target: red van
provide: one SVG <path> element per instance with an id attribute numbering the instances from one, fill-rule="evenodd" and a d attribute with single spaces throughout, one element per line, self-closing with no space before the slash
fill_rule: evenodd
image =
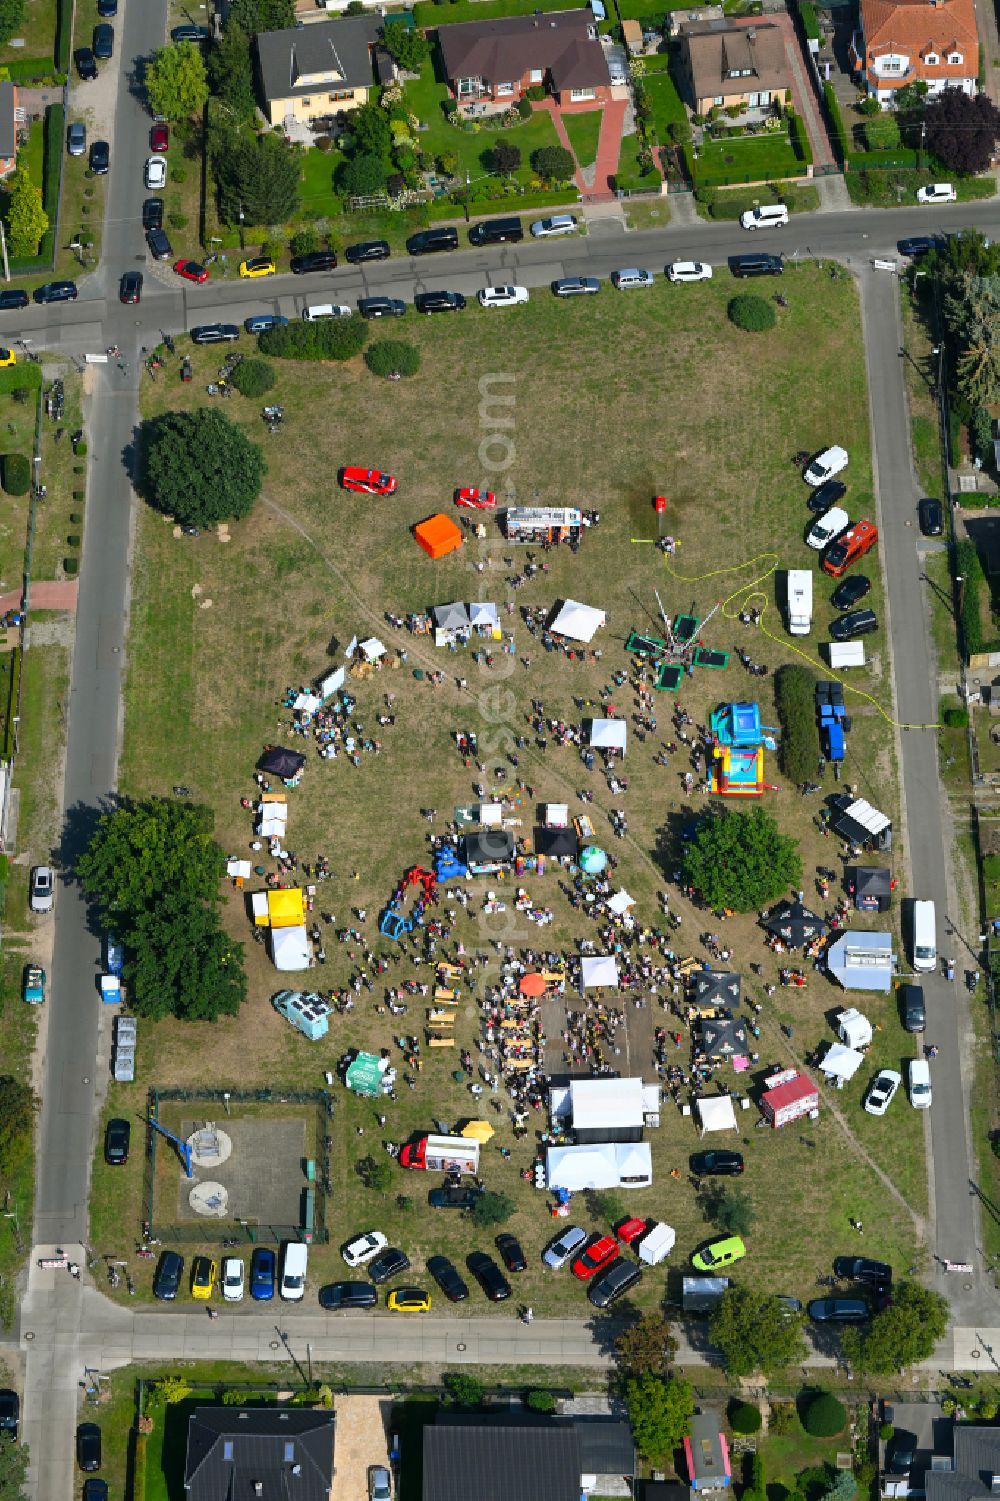
<path id="1" fill-rule="evenodd" d="M 851 566 L 863 557 L 875 544 L 878 538 L 877 526 L 867 520 L 860 520 L 852 525 L 835 540 L 828 548 L 821 564 L 822 569 L 833 577 L 839 577 Z"/>

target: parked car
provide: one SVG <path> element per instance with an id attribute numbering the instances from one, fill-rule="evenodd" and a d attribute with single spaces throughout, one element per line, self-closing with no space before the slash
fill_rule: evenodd
<path id="1" fill-rule="evenodd" d="M 845 1297 L 833 1297 L 810 1301 L 807 1306 L 808 1317 L 815 1322 L 822 1323 L 861 1324 L 867 1321 L 870 1315 L 869 1307 L 865 1299 Z"/>
<path id="2" fill-rule="evenodd" d="M 710 1150 L 693 1154 L 689 1160 L 690 1171 L 697 1176 L 731 1176 L 741 1174 L 744 1170 L 744 1161 L 741 1153 L 729 1150 Z"/>
<path id="3" fill-rule="evenodd" d="M 836 610 L 846 610 L 855 605 L 871 591 L 871 580 L 866 576 L 858 574 L 845 579 L 835 589 L 831 597 L 831 602 Z"/>
<path id="4" fill-rule="evenodd" d="M 252 259 L 245 259 L 240 262 L 239 269 L 240 277 L 246 279 L 256 279 L 275 275 L 277 271 L 276 263 L 269 257 L 259 257 Z"/>
<path id="5" fill-rule="evenodd" d="M 619 1247 L 616 1237 L 610 1235 L 594 1236 L 574 1259 L 571 1266 L 572 1274 L 581 1280 L 586 1280 L 607 1268 L 618 1257 Z"/>
<path id="6" fill-rule="evenodd" d="M 164 200 L 159 197 L 151 197 L 144 200 L 142 210 L 142 225 L 144 231 L 162 228 L 164 209 Z"/>
<path id="7" fill-rule="evenodd" d="M 17 1443 L 19 1419 L 19 1395 L 14 1389 L 0 1389 L 0 1432 L 13 1443 Z"/>
<path id="8" fill-rule="evenodd" d="M 371 1465 L 368 1470 L 368 1489 L 369 1501 L 391 1501 L 392 1488 L 390 1471 L 383 1465 Z"/>
<path id="9" fill-rule="evenodd" d="M 170 34 L 172 42 L 192 42 L 197 44 L 207 42 L 210 38 L 211 33 L 208 27 L 192 23 L 186 23 L 173 27 Z"/>
<path id="10" fill-rule="evenodd" d="M 97 13 L 102 18 L 114 18 L 117 14 L 118 5 L 117 0 L 98 0 L 97 7 Z"/>
<path id="11" fill-rule="evenodd" d="M 165 157 L 155 153 L 147 159 L 144 168 L 144 182 L 147 189 L 151 191 L 157 191 L 163 189 L 166 183 L 167 173 L 167 161 Z"/>
<path id="12" fill-rule="evenodd" d="M 836 505 L 815 521 L 806 536 L 806 544 L 817 551 L 822 550 L 850 525 L 850 520 L 847 511 Z"/>
<path id="13" fill-rule="evenodd" d="M 143 276 L 141 272 L 135 271 L 128 271 L 123 273 L 120 280 L 119 293 L 120 302 L 124 304 L 138 304 L 141 300 L 143 284 Z"/>
<path id="14" fill-rule="evenodd" d="M 406 247 L 409 255 L 414 256 L 443 251 L 450 251 L 458 248 L 458 233 L 452 226 L 418 231 L 407 240 Z"/>
<path id="15" fill-rule="evenodd" d="M 652 273 L 646 269 L 637 267 L 619 268 L 611 273 L 610 278 L 612 284 L 616 290 L 625 290 L 637 288 L 648 288 L 654 284 L 654 278 Z"/>
<path id="16" fill-rule="evenodd" d="M 460 507 L 476 509 L 491 510 L 496 509 L 496 497 L 494 492 L 482 490 L 476 487 L 466 487 L 457 490 L 454 497 L 455 504 Z"/>
<path id="17" fill-rule="evenodd" d="M 833 577 L 838 578 L 863 557 L 875 546 L 878 540 L 878 530 L 874 523 L 866 519 L 860 519 L 843 532 L 828 548 L 821 564 L 822 570 Z"/>
<path id="18" fill-rule="evenodd" d="M 366 319 L 374 319 L 384 317 L 403 317 L 406 312 L 406 305 L 403 300 L 386 296 L 372 296 L 359 299 L 357 305 L 359 314 Z"/>
<path id="19" fill-rule="evenodd" d="M 129 1156 L 131 1127 L 127 1118 L 113 1117 L 107 1122 L 104 1138 L 104 1158 L 107 1165 L 122 1166 L 126 1164 Z"/>
<path id="20" fill-rule="evenodd" d="M 304 1298 L 308 1265 L 308 1245 L 300 1240 L 287 1240 L 282 1243 L 281 1250 L 280 1279 L 278 1288 L 280 1300 L 298 1302 Z"/>
<path id="21" fill-rule="evenodd" d="M 338 263 L 336 253 L 330 250 L 321 250 L 293 257 L 290 263 L 292 273 L 298 275 L 335 269 Z"/>
<path id="22" fill-rule="evenodd" d="M 527 1265 L 525 1255 L 517 1238 L 512 1233 L 503 1233 L 496 1236 L 495 1243 L 507 1270 L 512 1273 L 520 1273 L 525 1271 Z"/>
<path id="23" fill-rule="evenodd" d="M 212 1298 L 218 1274 L 218 1265 L 213 1258 L 203 1255 L 198 1255 L 193 1259 L 191 1274 L 191 1295 L 194 1300 L 207 1301 Z"/>
<path id="24" fill-rule="evenodd" d="M 554 294 L 561 297 L 566 297 L 580 295 L 593 295 L 600 292 L 600 283 L 598 279 L 589 277 L 566 277 L 554 280 L 551 284 L 551 289 Z"/>
<path id="25" fill-rule="evenodd" d="M 348 246 L 345 251 L 345 259 L 352 264 L 361 264 L 371 261 L 389 258 L 391 253 L 389 243 L 384 240 L 374 240 L 359 243 Z"/>
<path id="26" fill-rule="evenodd" d="M 841 445 L 832 445 L 816 455 L 805 468 L 803 478 L 807 484 L 817 487 L 825 483 L 846 468 L 849 462 L 849 455 Z"/>
<path id="27" fill-rule="evenodd" d="M 746 1248 L 741 1236 L 730 1236 L 706 1245 L 692 1256 L 692 1264 L 697 1271 L 713 1273 L 742 1259 L 746 1254 Z"/>
<path id="28" fill-rule="evenodd" d="M 431 1295 L 422 1289 L 415 1287 L 404 1287 L 390 1291 L 386 1305 L 388 1310 L 409 1313 L 419 1313 L 431 1311 Z"/>
<path id="29" fill-rule="evenodd" d="M 83 81 L 92 81 L 96 79 L 98 72 L 94 55 L 90 47 L 82 47 L 75 50 L 74 59 L 79 78 Z"/>
<path id="30" fill-rule="evenodd" d="M 869 608 L 863 608 L 840 616 L 830 623 L 829 631 L 832 638 L 836 641 L 852 640 L 864 635 L 874 633 L 878 627 L 878 621 L 875 612 Z"/>
<path id="31" fill-rule="evenodd" d="M 480 1190 L 470 1186 L 452 1185 L 443 1185 L 428 1192 L 428 1203 L 431 1208 L 443 1209 L 471 1210 L 480 1194 Z"/>
<path id="32" fill-rule="evenodd" d="M 193 344 L 209 344 L 221 342 L 231 342 L 239 339 L 239 328 L 233 324 L 218 323 L 198 326 L 191 329 L 190 334 Z"/>
<path id="33" fill-rule="evenodd" d="M 561 1268 L 565 1263 L 587 1240 L 587 1234 L 580 1226 L 568 1226 L 563 1229 L 549 1244 L 542 1253 L 542 1261 L 548 1266 L 554 1269 Z"/>
<path id="34" fill-rule="evenodd" d="M 867 1092 L 864 1103 L 864 1108 L 867 1113 L 877 1116 L 884 1116 L 902 1081 L 899 1073 L 890 1069 L 882 1069 L 874 1077 Z"/>
<path id="35" fill-rule="evenodd" d="M 713 274 L 711 264 L 695 261 L 676 261 L 665 266 L 665 274 L 670 283 L 681 283 L 705 281 L 711 279 Z"/>
<path id="36" fill-rule="evenodd" d="M 161 1253 L 154 1277 L 153 1286 L 154 1297 L 160 1300 L 171 1301 L 177 1297 L 184 1269 L 184 1259 L 178 1252 L 167 1250 Z"/>
<path id="37" fill-rule="evenodd" d="M 415 294 L 414 305 L 416 311 L 428 315 L 439 312 L 464 310 L 466 306 L 466 298 L 460 293 L 443 290 Z"/>
<path id="38" fill-rule="evenodd" d="M 466 1259 L 467 1268 L 476 1278 L 489 1300 L 495 1302 L 503 1301 L 510 1297 L 512 1292 L 511 1285 L 498 1265 L 487 1253 L 477 1251 L 469 1254 Z"/>
<path id="39" fill-rule="evenodd" d="M 811 511 L 820 514 L 839 502 L 846 495 L 847 487 L 843 482 L 836 480 L 829 480 L 812 490 L 808 495 L 807 504 Z"/>
<path id="40" fill-rule="evenodd" d="M 906 1031 L 913 1033 L 923 1032 L 926 1025 L 926 1007 L 922 986 L 914 984 L 899 985 L 898 996 L 902 1025 Z"/>
<path id="41" fill-rule="evenodd" d="M 505 284 L 481 289 L 477 295 L 480 305 L 485 308 L 510 306 L 522 304 L 526 304 L 529 300 L 529 295 L 527 287 Z"/>
<path id="42" fill-rule="evenodd" d="M 588 1288 L 588 1298 L 592 1305 L 598 1308 L 606 1308 L 637 1284 L 642 1279 L 642 1268 L 636 1263 L 618 1257 L 602 1273 L 591 1282 Z"/>
<path id="43" fill-rule="evenodd" d="M 922 1057 L 910 1060 L 908 1080 L 910 1102 L 913 1107 L 919 1109 L 925 1109 L 930 1107 L 932 1102 L 932 1091 L 929 1065 L 926 1059 Z"/>
<path id="44" fill-rule="evenodd" d="M 90 1477 L 84 1484 L 82 1494 L 82 1501 L 109 1501 L 109 1494 L 108 1483 L 101 1477 Z"/>
<path id="45" fill-rule="evenodd" d="M 271 328 L 281 326 L 287 326 L 289 321 L 287 317 L 277 314 L 261 314 L 250 316 L 244 320 L 244 329 L 251 334 L 257 334 L 266 331 Z"/>
<path id="46" fill-rule="evenodd" d="M 165 153 L 169 146 L 169 128 L 167 122 L 157 121 L 151 126 L 149 142 L 151 151 L 155 153 Z"/>
<path id="47" fill-rule="evenodd" d="M 408 1270 L 410 1266 L 409 1258 L 399 1248 L 391 1247 L 384 1251 L 368 1264 L 368 1274 L 372 1282 L 378 1285 Z"/>
<path id="48" fill-rule="evenodd" d="M 907 1475 L 915 1462 L 917 1443 L 916 1434 L 896 1428 L 887 1450 L 887 1467 L 890 1474 L 900 1476 Z"/>
<path id="49" fill-rule="evenodd" d="M 19 289 L 7 289 L 0 292 L 0 311 L 5 311 L 21 309 L 29 305 L 28 293 Z"/>
<path id="50" fill-rule="evenodd" d="M 351 1281 L 341 1281 L 321 1287 L 318 1296 L 320 1305 L 327 1311 L 343 1311 L 356 1308 L 370 1308 L 377 1305 L 378 1296 L 376 1288 L 367 1282 Z"/>
<path id="51" fill-rule="evenodd" d="M 449 1301 L 454 1303 L 467 1300 L 468 1294 L 468 1287 L 449 1258 L 443 1255 L 434 1255 L 427 1260 L 427 1270 Z"/>
<path id="52" fill-rule="evenodd" d="M 636 1217 L 629 1217 L 613 1228 L 619 1241 L 630 1246 L 648 1232 L 649 1224 L 647 1220 Z"/>
<path id="53" fill-rule="evenodd" d="M 222 1264 L 221 1282 L 223 1301 L 235 1303 L 243 1301 L 245 1293 L 245 1264 L 241 1257 L 225 1257 Z"/>
<path id="54" fill-rule="evenodd" d="M 78 290 L 74 282 L 66 280 L 45 283 L 36 288 L 33 294 L 34 301 L 39 304 L 45 304 L 57 302 L 77 300 Z"/>
<path id="55" fill-rule="evenodd" d="M 934 498 L 926 497 L 920 500 L 918 506 L 918 518 L 920 529 L 923 535 L 930 537 L 937 537 L 942 535 L 944 530 L 944 521 L 943 510 L 940 502 Z"/>
<path id="56" fill-rule="evenodd" d="M 951 183 L 946 182 L 926 185 L 921 187 L 917 190 L 916 198 L 919 204 L 936 204 L 954 202 L 957 198 L 956 190 Z"/>
<path id="57" fill-rule="evenodd" d="M 836 1277 L 869 1283 L 877 1288 L 886 1289 L 892 1282 L 893 1272 L 890 1264 L 863 1256 L 840 1256 L 834 1259 L 833 1270 Z"/>
<path id="58" fill-rule="evenodd" d="M 170 240 L 163 228 L 155 228 L 149 230 L 146 237 L 148 248 L 153 259 L 160 261 L 168 261 L 173 259 L 173 252 Z"/>
<path id="59" fill-rule="evenodd" d="M 910 258 L 918 258 L 932 251 L 943 247 L 946 239 L 941 235 L 918 235 L 904 238 L 897 242 L 897 252 L 903 256 Z"/>
<path id="60" fill-rule="evenodd" d="M 533 222 L 530 226 L 530 234 L 535 238 L 560 236 L 575 233 L 577 228 L 577 218 L 572 215 L 554 215 L 538 221 Z"/>
<path id="61" fill-rule="evenodd" d="M 39 865 L 31 870 L 29 903 L 31 911 L 38 913 L 47 913 L 52 911 L 54 902 L 54 881 L 52 869 L 47 865 Z"/>
<path id="62" fill-rule="evenodd" d="M 24 967 L 22 977 L 22 998 L 25 1003 L 31 1005 L 40 1005 L 45 1003 L 46 972 L 42 966 L 34 962 L 28 962 Z"/>
<path id="63" fill-rule="evenodd" d="M 110 159 L 110 146 L 107 141 L 99 140 L 92 143 L 89 154 L 89 170 L 94 176 L 107 175 L 109 171 Z"/>
<path id="64" fill-rule="evenodd" d="M 272 1248 L 259 1246 L 254 1249 L 251 1257 L 250 1278 L 250 1298 L 255 1301 L 268 1301 L 273 1300 L 276 1277 L 276 1257 Z"/>
<path id="65" fill-rule="evenodd" d="M 358 467 L 344 467 L 340 473 L 340 484 L 346 490 L 373 495 L 391 495 L 397 490 L 397 481 L 395 477 L 378 469 Z"/>
<path id="66" fill-rule="evenodd" d="M 744 278 L 768 275 L 783 275 L 783 259 L 781 255 L 758 252 L 747 252 L 728 257 L 728 263 L 731 274 L 737 278 Z"/>
<path id="67" fill-rule="evenodd" d="M 354 1238 L 343 1246 L 341 1253 L 344 1261 L 351 1269 L 366 1264 L 388 1247 L 387 1237 L 382 1232 L 371 1231 Z"/>
<path id="68" fill-rule="evenodd" d="M 114 47 L 114 29 L 112 25 L 106 22 L 102 22 L 93 27 L 92 48 L 95 58 L 99 60 L 109 60 L 113 57 Z"/>
<path id="69" fill-rule="evenodd" d="M 78 1425 L 76 1436 L 76 1446 L 77 1462 L 81 1471 L 92 1472 L 101 1469 L 102 1456 L 101 1429 L 96 1423 L 86 1422 Z"/>
<path id="70" fill-rule="evenodd" d="M 205 266 L 193 260 L 181 259 L 174 263 L 173 269 L 176 274 L 184 279 L 200 284 L 209 279 L 209 272 Z"/>
<path id="71" fill-rule="evenodd" d="M 68 154 L 75 157 L 84 156 L 86 149 L 86 125 L 82 122 L 73 122 L 67 128 L 67 146 Z"/>

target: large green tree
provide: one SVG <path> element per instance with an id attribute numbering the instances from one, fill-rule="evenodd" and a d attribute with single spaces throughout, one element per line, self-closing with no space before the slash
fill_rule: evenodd
<path id="1" fill-rule="evenodd" d="M 208 75 L 212 90 L 239 121 L 253 120 L 255 110 L 253 72 L 249 35 L 231 19 L 218 43 L 213 48 L 208 59 Z"/>
<path id="2" fill-rule="evenodd" d="M 181 42 L 169 45 L 159 50 L 147 66 L 145 78 L 148 98 L 154 112 L 174 122 L 185 121 L 204 107 L 209 91 L 205 64 L 200 46 L 191 42 Z"/>
<path id="3" fill-rule="evenodd" d="M 248 130 L 224 132 L 214 141 L 213 162 L 218 187 L 220 212 L 226 223 L 239 223 L 241 211 L 245 223 L 251 225 L 283 224 L 295 215 L 299 202 L 300 162 L 297 150 L 279 136 L 272 133 L 257 135 Z"/>
<path id="4" fill-rule="evenodd" d="M 238 26 L 249 35 L 292 27 L 295 23 L 295 0 L 231 0 L 227 24 Z"/>
<path id="5" fill-rule="evenodd" d="M 146 495 L 153 507 L 173 517 L 182 525 L 211 526 L 221 521 L 247 517 L 260 491 L 266 467 L 261 449 L 217 408 L 201 408 L 188 412 L 167 412 L 144 423 Z"/>
<path id="6" fill-rule="evenodd" d="M 410 72 L 418 72 L 430 56 L 430 48 L 423 33 L 400 22 L 390 22 L 384 26 L 382 40 L 385 48 L 402 70 Z"/>
<path id="7" fill-rule="evenodd" d="M 134 913 L 158 905 L 160 891 L 172 890 L 195 902 L 214 899 L 224 872 L 223 854 L 213 835 L 213 817 L 209 808 L 188 802 L 152 798 L 139 802 L 128 802 L 124 807 L 102 815 L 94 838 L 77 862 L 77 872 L 88 895 L 98 901 L 103 911 L 113 920 L 114 912 Z"/>
<path id="8" fill-rule="evenodd" d="M 541 147 L 532 152 L 530 159 L 531 165 L 538 176 L 549 182 L 563 182 L 571 179 L 575 171 L 575 161 L 571 152 L 561 145 Z"/>
<path id="9" fill-rule="evenodd" d="M 351 113 L 349 125 L 353 153 L 374 155 L 388 160 L 392 139 L 388 117 L 385 111 L 373 104 L 366 103 Z"/>
<path id="10" fill-rule="evenodd" d="M 5 45 L 18 31 L 21 27 L 24 13 L 24 5 L 23 0 L 0 0 L 0 46 Z"/>
<path id="11" fill-rule="evenodd" d="M 7 184 L 8 199 L 7 219 L 11 250 L 17 256 L 33 256 L 37 253 L 39 242 L 49 226 L 49 219 L 44 209 L 42 190 L 32 182 L 27 167 L 22 166 L 17 168 Z"/>
<path id="12" fill-rule="evenodd" d="M 710 1335 L 712 1342 L 723 1354 L 728 1375 L 732 1379 L 747 1377 L 757 1372 L 770 1373 L 799 1363 L 804 1356 L 805 1348 L 800 1317 L 788 1309 L 777 1297 L 745 1284 L 736 1284 L 727 1289 L 711 1319 Z"/>
<path id="13" fill-rule="evenodd" d="M 694 1398 L 690 1383 L 679 1378 L 662 1376 L 649 1371 L 627 1378 L 624 1385 L 624 1394 L 629 1420 L 637 1446 L 645 1457 L 656 1464 L 668 1460 L 689 1430 L 694 1411 Z"/>
<path id="14" fill-rule="evenodd" d="M 898 1373 L 931 1356 L 935 1345 L 943 1337 L 948 1325 L 948 1304 L 941 1295 L 914 1282 L 904 1281 L 895 1287 L 892 1302 L 875 1315 L 867 1330 L 845 1330 L 841 1341 L 845 1355 L 858 1371 L 872 1375 L 888 1375 Z"/>
<path id="15" fill-rule="evenodd" d="M 384 190 L 388 176 L 388 167 L 382 157 L 366 152 L 362 152 L 342 162 L 337 174 L 337 186 L 346 196 L 362 196 L 376 194 Z"/>
<path id="16" fill-rule="evenodd" d="M 677 1343 L 668 1320 L 658 1313 L 644 1314 L 620 1334 L 615 1341 L 616 1358 L 620 1370 L 627 1375 L 636 1376 L 646 1372 L 664 1376 L 676 1351 Z"/>
<path id="17" fill-rule="evenodd" d="M 749 811 L 721 809 L 703 821 L 696 836 L 688 845 L 683 862 L 684 880 L 696 889 L 709 907 L 714 910 L 726 908 L 746 912 L 768 906 L 788 889 L 800 886 L 802 866 L 796 841 L 781 833 L 775 820 L 761 806 Z"/>
<path id="18" fill-rule="evenodd" d="M 246 995 L 242 945 L 233 943 L 220 925 L 216 907 L 165 890 L 156 908 L 140 912 L 126 930 L 130 955 L 127 977 L 136 1011 L 157 1021 L 171 1014 L 188 1021 L 212 1021 L 221 1015 L 236 1015 Z"/>

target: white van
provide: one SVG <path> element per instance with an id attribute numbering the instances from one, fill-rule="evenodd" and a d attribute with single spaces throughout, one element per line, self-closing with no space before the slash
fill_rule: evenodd
<path id="1" fill-rule="evenodd" d="M 304 1296 L 308 1259 L 308 1248 L 305 1243 L 294 1241 L 286 1241 L 282 1247 L 281 1276 L 279 1290 L 281 1299 L 285 1301 L 301 1301 Z"/>
<path id="2" fill-rule="evenodd" d="M 623 290 L 638 287 L 648 287 L 654 285 L 654 276 L 650 271 L 639 268 L 625 268 L 612 272 L 610 279 L 616 289 Z"/>
<path id="3" fill-rule="evenodd" d="M 914 969 L 921 971 L 935 971 L 937 962 L 935 903 L 931 900 L 915 900 L 913 904 L 912 959 Z"/>
<path id="4" fill-rule="evenodd" d="M 787 611 L 789 632 L 793 635 L 808 635 L 811 627 L 812 605 L 812 571 L 808 569 L 788 570 L 787 579 Z"/>
<path id="5" fill-rule="evenodd" d="M 743 212 L 740 216 L 740 226 L 746 230 L 752 230 L 781 227 L 789 223 L 789 212 L 787 206 L 781 203 L 766 205 L 760 205 L 753 209 Z"/>
<path id="6" fill-rule="evenodd" d="M 323 304 L 304 308 L 302 314 L 302 320 L 309 322 L 342 316 L 351 316 L 352 309 L 345 305 Z"/>

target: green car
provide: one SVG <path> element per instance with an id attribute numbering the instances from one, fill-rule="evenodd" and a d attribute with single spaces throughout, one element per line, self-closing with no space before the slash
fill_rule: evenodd
<path id="1" fill-rule="evenodd" d="M 39 965 L 32 963 L 25 964 L 23 976 L 23 998 L 26 1004 L 36 1005 L 44 1003 L 46 976 L 44 969 Z"/>
<path id="2" fill-rule="evenodd" d="M 708 1273 L 713 1273 L 743 1258 L 746 1254 L 746 1248 L 740 1236 L 732 1236 L 709 1244 L 693 1255 L 692 1264 L 697 1270 Z"/>

